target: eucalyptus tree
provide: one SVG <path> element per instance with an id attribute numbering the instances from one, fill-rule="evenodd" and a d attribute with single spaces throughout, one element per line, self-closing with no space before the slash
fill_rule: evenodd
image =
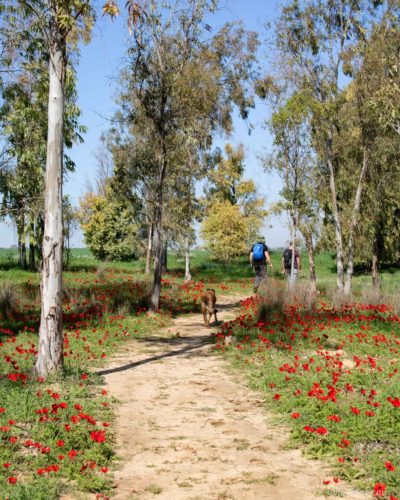
<path id="1" fill-rule="evenodd" d="M 317 159 L 312 147 L 309 104 L 309 100 L 305 94 L 276 83 L 270 77 L 257 83 L 257 91 L 260 97 L 269 99 L 273 112 L 271 118 L 266 123 L 274 138 L 272 153 L 268 154 L 261 159 L 266 171 L 277 173 L 282 180 L 283 186 L 281 193 L 282 200 L 274 206 L 274 210 L 278 213 L 285 211 L 289 214 L 292 247 L 295 248 L 298 229 L 302 235 L 306 244 L 309 261 L 309 271 L 311 286 L 316 290 L 315 253 L 315 245 L 319 232 L 321 210 L 318 197 L 318 176 Z M 294 259 L 292 259 L 292 276 L 294 272 Z"/>
<path id="2" fill-rule="evenodd" d="M 399 160 L 400 156 L 400 147 L 395 122 L 396 112 L 392 114 L 393 120 L 387 120 L 387 110 L 393 106 L 393 93 L 389 89 L 395 90 L 393 83 L 394 68 L 400 61 L 400 31 L 398 23 L 394 23 L 392 17 L 386 17 L 371 32 L 362 61 L 355 61 L 349 69 L 356 76 L 348 89 L 347 96 L 348 104 L 343 113 L 343 120 L 353 125 L 341 150 L 348 153 L 347 172 L 351 172 L 351 159 L 357 151 L 362 162 L 367 161 L 369 166 L 366 177 L 365 202 L 361 205 L 362 221 L 362 228 L 359 232 L 359 255 L 371 261 L 373 289 L 379 288 L 378 263 L 384 259 L 397 260 L 400 247 L 398 243 L 399 233 L 398 217 L 400 205 L 397 194 L 400 180 Z M 352 263 L 352 255 L 349 255 L 349 261 L 346 286 L 351 279 Z M 400 103 L 398 99 L 396 108 L 400 108 Z M 354 231 L 349 231 L 350 238 Z M 351 222 L 354 226 L 354 217 Z"/>
<path id="3" fill-rule="evenodd" d="M 77 51 L 77 46 L 80 41 L 88 42 L 94 19 L 94 13 L 90 0 L 6 0 L 4 4 L 7 15 L 8 29 L 11 39 L 16 31 L 30 38 L 39 32 L 45 40 L 45 47 L 48 54 L 48 92 L 46 166 L 44 195 L 45 199 L 45 217 L 42 253 L 41 294 L 41 317 L 39 333 L 39 347 L 34 369 L 37 375 L 44 377 L 62 368 L 63 364 L 62 307 L 62 265 L 63 243 L 62 193 L 64 131 L 65 113 L 65 92 L 66 78 L 69 62 Z M 127 6 L 131 27 L 138 14 L 138 3 L 129 0 Z M 118 15 L 118 8 L 114 0 L 108 0 L 104 6 L 104 13 L 113 16 Z"/>
<path id="4" fill-rule="evenodd" d="M 3 181 L 1 189 L 6 214 L 14 221 L 17 227 L 20 267 L 26 267 L 26 259 L 25 242 L 29 239 L 29 263 L 31 270 L 36 270 L 36 253 L 40 260 L 39 250 L 43 234 L 41 222 L 44 216 L 44 181 L 46 158 L 48 81 L 46 69 L 47 53 L 40 44 L 36 44 L 39 48 L 29 54 L 23 54 L 20 59 L 20 69 L 3 83 L 1 91 L 2 103 L 0 107 L 0 118 L 3 140 L 8 152 L 8 160 L 2 171 Z M 78 121 L 80 112 L 76 104 L 76 81 L 74 69 L 70 67 L 67 73 L 65 94 L 66 104 L 64 130 L 64 146 L 69 149 L 74 143 L 82 141 L 82 133 L 86 130 Z M 72 171 L 74 167 L 73 161 L 64 153 L 64 172 Z"/>
<path id="5" fill-rule="evenodd" d="M 193 151 L 194 165 L 201 163 L 200 159 L 211 146 L 213 134 L 218 130 L 231 131 L 233 110 L 235 103 L 244 117 L 253 103 L 247 92 L 247 82 L 252 75 L 257 43 L 255 34 L 246 32 L 241 26 L 227 25 L 211 37 L 209 32 L 211 28 L 206 24 L 206 17 L 216 9 L 216 1 L 206 0 L 169 1 L 160 5 L 154 0 L 150 0 L 147 5 L 146 15 L 141 17 L 133 34 L 133 40 L 128 53 L 128 64 L 122 73 L 120 97 L 121 109 L 117 116 L 120 128 L 111 132 L 114 136 L 114 159 L 118 176 L 132 179 L 130 189 L 139 191 L 146 200 L 146 205 L 150 208 L 154 261 L 154 275 L 153 288 L 150 299 L 150 310 L 159 309 L 162 268 L 161 264 L 165 235 L 163 223 L 166 187 L 171 177 L 175 177 L 188 168 L 188 162 L 183 160 L 188 150 Z"/>
<path id="6" fill-rule="evenodd" d="M 335 233 L 338 288 L 346 293 L 350 291 L 352 269 L 350 267 L 345 287 L 344 260 L 343 224 L 337 190 L 337 177 L 343 171 L 339 156 L 335 150 L 341 131 L 338 118 L 344 97 L 343 88 L 346 82 L 347 66 L 348 60 L 362 58 L 367 46 L 368 34 L 375 24 L 383 16 L 395 14 L 398 8 L 397 2 L 392 2 L 361 0 L 306 0 L 301 3 L 297 0 L 292 0 L 283 9 L 277 26 L 276 35 L 278 48 L 284 56 L 298 87 L 314 101 L 311 107 L 313 116 L 314 146 L 321 160 L 322 172 L 325 172 L 330 192 L 330 207 Z M 362 161 L 353 175 L 358 177 L 353 199 L 350 229 L 352 231 L 359 219 L 360 202 L 368 165 L 368 161 Z M 352 253 L 352 238 L 350 236 L 347 259 Z"/>

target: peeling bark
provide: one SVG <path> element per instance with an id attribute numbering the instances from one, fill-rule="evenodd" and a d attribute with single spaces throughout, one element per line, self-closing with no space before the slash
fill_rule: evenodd
<path id="1" fill-rule="evenodd" d="M 191 281 L 192 277 L 190 271 L 190 247 L 188 239 L 187 238 L 185 245 L 185 276 L 184 280 L 187 281 Z"/>
<path id="2" fill-rule="evenodd" d="M 63 247 L 62 194 L 63 146 L 64 90 L 65 86 L 66 54 L 65 42 L 58 32 L 58 28 L 55 18 L 52 23 L 49 70 L 49 93 L 47 154 L 45 184 L 45 219 L 42 249 L 41 296 L 41 317 L 39 333 L 39 348 L 34 370 L 38 376 L 45 377 L 63 368 L 62 302 L 62 269 Z"/>

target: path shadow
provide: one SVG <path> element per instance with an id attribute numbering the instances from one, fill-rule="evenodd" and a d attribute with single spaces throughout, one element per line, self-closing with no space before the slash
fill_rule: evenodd
<path id="1" fill-rule="evenodd" d="M 218 310 L 219 311 L 223 311 L 232 309 L 237 308 L 239 308 L 243 299 L 241 299 L 236 302 L 232 302 L 225 304 L 221 304 L 217 302 L 216 307 Z"/>
<path id="2" fill-rule="evenodd" d="M 200 349 L 206 345 L 211 343 L 213 337 L 203 336 L 199 336 L 195 337 L 191 336 L 189 337 L 175 337 L 166 339 L 158 337 L 151 337 L 143 340 L 146 344 L 155 345 L 162 343 L 173 345 L 178 345 L 184 343 L 188 344 L 182 348 L 177 350 L 173 350 L 157 355 L 120 366 L 102 370 L 95 372 L 98 375 L 105 375 L 113 373 L 121 372 L 136 368 L 142 365 L 157 361 L 166 358 L 183 355 L 197 349 Z"/>

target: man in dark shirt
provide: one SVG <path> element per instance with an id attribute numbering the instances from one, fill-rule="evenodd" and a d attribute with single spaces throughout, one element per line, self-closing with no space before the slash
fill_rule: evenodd
<path id="1" fill-rule="evenodd" d="M 293 268 L 294 274 L 292 278 L 291 274 L 292 264 L 292 260 L 293 252 L 292 243 L 290 243 L 288 248 L 285 249 L 282 255 L 282 270 L 285 275 L 289 281 L 293 280 L 294 281 L 296 280 L 299 272 L 301 268 L 301 264 L 299 252 L 296 249 L 294 252 L 294 270 Z"/>
<path id="2" fill-rule="evenodd" d="M 254 268 L 256 275 L 254 283 L 254 293 L 256 293 L 259 287 L 261 282 L 265 279 L 267 275 L 266 268 L 267 261 L 271 269 L 273 268 L 269 253 L 269 250 L 263 239 L 257 243 L 253 245 L 250 251 L 249 257 L 250 265 Z M 258 250 L 260 245 L 262 245 L 262 251 L 260 256 Z"/>

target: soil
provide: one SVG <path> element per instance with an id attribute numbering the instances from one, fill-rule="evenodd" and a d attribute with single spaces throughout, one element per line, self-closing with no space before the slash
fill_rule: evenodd
<path id="1" fill-rule="evenodd" d="M 251 390 L 239 378 L 239 374 L 231 370 L 223 359 L 212 352 L 211 334 L 218 329 L 204 327 L 201 314 L 192 314 L 176 318 L 170 328 L 161 330 L 150 337 L 132 342 L 106 369 L 101 370 L 109 393 L 120 401 L 117 416 L 117 452 L 120 460 L 115 476 L 116 480 L 115 499 L 229 499 L 319 500 L 324 490 L 328 493 L 322 482 L 326 478 L 333 479 L 325 463 L 304 458 L 299 450 L 287 448 L 288 430 L 275 424 L 263 405 L 262 395 Z M 218 298 L 219 320 L 233 319 L 239 312 L 239 297 L 226 296 Z M 350 486 L 342 482 L 329 485 L 330 495 L 353 500 L 367 499 L 371 497 L 355 491 Z"/>

